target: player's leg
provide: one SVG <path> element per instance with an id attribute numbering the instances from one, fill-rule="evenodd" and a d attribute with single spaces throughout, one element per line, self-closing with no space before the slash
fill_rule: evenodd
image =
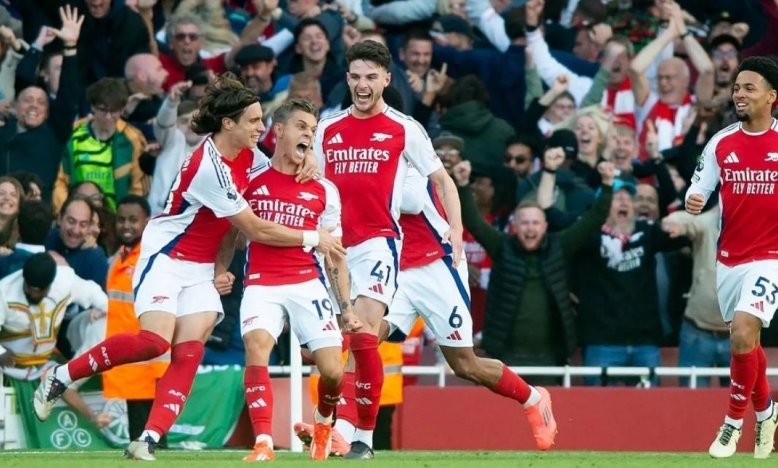
<path id="1" fill-rule="evenodd" d="M 255 437 L 255 442 L 252 453 L 245 457 L 243 461 L 265 461 L 274 459 L 274 445 L 272 437 L 272 421 L 274 400 L 272 385 L 268 370 L 269 359 L 278 337 L 283 330 L 286 314 L 273 287 L 250 286 L 245 289 L 240 308 L 241 331 L 246 351 L 246 365 L 244 377 L 244 388 L 246 401 Z"/>
<path id="2" fill-rule="evenodd" d="M 315 460 L 324 460 L 328 458 L 332 445 L 332 428 L 333 414 L 341 396 L 343 381 L 342 348 L 342 337 L 336 316 L 323 281 L 312 280 L 302 284 L 291 286 L 285 286 L 286 290 L 284 304 L 289 313 L 291 331 L 298 337 L 300 343 L 306 346 L 312 353 L 313 358 L 320 375 L 317 388 L 318 398 L 317 406 L 314 412 L 314 427 L 312 440 L 310 446 L 310 457 Z"/>
<path id="3" fill-rule="evenodd" d="M 488 388 L 499 395 L 515 400 L 523 406 L 539 450 L 548 450 L 554 443 L 557 427 L 552 411 L 550 393 L 542 387 L 535 388 L 529 385 L 500 361 L 476 356 L 473 349 L 472 330 L 472 319 L 469 312 L 470 306 L 467 265 L 463 262 L 456 269 L 448 256 L 429 265 L 408 271 L 407 280 L 401 284 L 401 289 L 407 287 L 406 293 L 412 298 L 413 304 L 435 335 L 441 351 L 447 362 L 457 376 Z M 436 287 L 431 290 L 427 287 L 431 278 L 436 278 Z"/>
<path id="4" fill-rule="evenodd" d="M 184 288 L 179 295 L 179 309 L 172 341 L 170 365 L 157 384 L 154 401 L 148 422 L 140 440 L 132 442 L 125 453 L 131 458 L 145 460 L 154 459 L 154 449 L 161 436 L 167 433 L 182 411 L 187 400 L 198 368 L 204 355 L 204 344 L 210 335 L 214 327 L 224 316 L 220 297 L 211 281 L 201 282 Z M 209 276 L 213 277 L 212 270 Z"/>
<path id="5" fill-rule="evenodd" d="M 144 361 L 155 358 L 165 353 L 170 345 L 176 324 L 176 314 L 180 288 L 174 265 L 170 265 L 170 259 L 164 255 L 139 261 L 134 279 L 135 287 L 135 303 L 136 313 L 139 317 L 141 330 L 138 334 L 126 333 L 113 335 L 65 364 L 49 370 L 42 376 L 41 383 L 34 393 L 33 404 L 36 417 L 43 422 L 48 418 L 54 406 L 69 385 L 76 381 L 107 371 L 118 365 Z M 160 285 L 165 285 L 164 294 L 160 290 Z"/>
<path id="6" fill-rule="evenodd" d="M 399 250 L 392 239 L 374 239 L 375 248 L 381 247 L 381 249 L 368 251 L 349 266 L 352 278 L 352 289 L 357 296 L 354 309 L 363 326 L 362 332 L 353 334 L 351 341 L 351 349 L 355 363 L 355 391 L 358 418 L 357 429 L 347 459 L 372 458 L 372 433 L 375 427 L 384 375 L 382 360 L 378 350 L 378 334 L 386 308 L 391 302 L 397 288 L 397 271 L 399 264 Z M 368 245 L 364 248 L 374 248 Z"/>

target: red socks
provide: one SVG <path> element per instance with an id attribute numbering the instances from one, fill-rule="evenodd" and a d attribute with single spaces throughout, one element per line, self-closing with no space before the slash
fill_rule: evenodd
<path id="1" fill-rule="evenodd" d="M 272 436 L 273 391 L 267 366 L 246 366 L 244 376 L 244 388 L 246 401 L 255 437 L 261 435 L 267 435 Z"/>
<path id="2" fill-rule="evenodd" d="M 753 405 L 755 411 L 763 411 L 767 409 L 771 402 L 770 389 L 769 383 L 766 375 L 767 363 L 767 357 L 761 345 L 757 347 L 757 353 L 758 363 L 756 380 L 751 398 Z"/>
<path id="3" fill-rule="evenodd" d="M 357 409 L 355 397 L 355 372 L 345 372 L 344 375 L 342 389 L 342 404 L 337 406 L 337 419 L 341 419 L 350 423 L 356 427 L 358 419 L 357 416 Z"/>
<path id="4" fill-rule="evenodd" d="M 382 359 L 378 351 L 378 340 L 376 336 L 366 333 L 356 333 L 351 336 L 351 346 L 356 366 L 355 394 L 357 405 L 357 420 L 356 428 L 364 430 L 374 430 L 379 409 L 380 399 L 384 376 Z"/>
<path id="5" fill-rule="evenodd" d="M 158 357 L 167 351 L 169 344 L 164 338 L 150 331 L 143 330 L 136 334 L 118 334 L 108 338 L 85 353 L 71 360 L 67 365 L 68 372 L 72 381 L 76 381 L 111 369 L 119 365 L 144 361 Z"/>
<path id="6" fill-rule="evenodd" d="M 741 354 L 732 353 L 732 358 L 730 368 L 731 379 L 729 408 L 727 414 L 728 417 L 734 420 L 742 420 L 746 411 L 747 407 L 756 383 L 758 379 L 758 372 L 760 367 L 759 348 L 756 348 L 747 353 Z"/>
<path id="7" fill-rule="evenodd" d="M 500 378 L 492 390 L 496 394 L 515 400 L 522 404 L 526 403 L 530 396 L 531 392 L 531 387 L 520 377 L 511 371 L 507 366 L 503 365 L 503 371 Z"/>
<path id="8" fill-rule="evenodd" d="M 171 363 L 167 370 L 157 384 L 153 406 L 145 429 L 149 431 L 153 431 L 161 436 L 167 433 L 172 425 L 183 410 L 185 403 L 190 392 L 193 381 L 204 354 L 204 345 L 199 341 L 187 341 L 173 346 L 171 352 Z"/>
<path id="9" fill-rule="evenodd" d="M 320 415 L 326 418 L 332 415 L 341 398 L 344 382 L 342 378 L 336 386 L 327 385 L 325 379 L 320 377 L 318 383 L 318 399 L 317 410 Z"/>

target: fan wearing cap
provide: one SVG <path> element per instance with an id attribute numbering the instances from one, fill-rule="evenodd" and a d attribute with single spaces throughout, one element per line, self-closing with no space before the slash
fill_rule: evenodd
<path id="1" fill-rule="evenodd" d="M 464 140 L 448 132 L 443 131 L 438 137 L 433 140 L 433 147 L 449 175 L 453 175 L 452 168 L 464 158 Z"/>
<path id="2" fill-rule="evenodd" d="M 240 77 L 244 84 L 258 94 L 262 103 L 273 100 L 276 94 L 286 89 L 290 77 L 285 77 L 285 79 L 274 84 L 273 75 L 276 65 L 275 55 L 272 49 L 262 45 L 256 44 L 250 44 L 240 49 L 235 57 L 235 62 L 240 68 Z"/>
<path id="3" fill-rule="evenodd" d="M 56 364 L 52 358 L 56 345 L 56 338 L 67 308 L 72 303 L 91 310 L 79 314 L 73 319 L 68 331 L 68 337 L 74 347 L 83 348 L 103 338 L 105 334 L 105 323 L 103 319 L 108 305 L 108 298 L 99 285 L 94 282 L 79 278 L 70 266 L 58 266 L 50 254 L 41 252 L 33 255 L 26 260 L 24 267 L 0 280 L 0 335 L 3 339 L 0 349 L 0 365 L 3 373 L 12 378 L 22 380 L 38 380 L 43 372 Z M 82 382 L 76 382 L 65 392 L 64 399 L 78 411 L 101 427 L 111 421 L 102 417 L 98 419 L 81 399 L 76 391 Z"/>
<path id="4" fill-rule="evenodd" d="M 735 72 L 739 64 L 740 60 L 739 52 L 741 48 L 741 43 L 739 39 L 734 36 L 727 34 L 721 34 L 712 39 L 709 46 L 712 61 L 714 69 L 714 101 L 715 107 L 724 107 L 731 104 L 731 91 L 735 76 Z"/>

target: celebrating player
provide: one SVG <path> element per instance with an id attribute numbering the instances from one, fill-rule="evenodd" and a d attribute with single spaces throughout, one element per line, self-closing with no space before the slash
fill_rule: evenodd
<path id="1" fill-rule="evenodd" d="M 141 252 L 133 280 L 136 313 L 139 317 L 141 331 L 137 334 L 114 335 L 68 363 L 46 373 L 34 395 L 33 406 L 40 421 L 48 418 L 54 405 L 71 382 L 100 373 L 119 365 L 152 359 L 165 353 L 171 345 L 171 364 L 158 384 L 150 417 L 141 438 L 130 443 L 126 456 L 137 459 L 154 460 L 154 450 L 161 436 L 166 433 L 182 410 L 204 352 L 204 343 L 214 326 L 224 315 L 219 295 L 214 285 L 215 265 L 220 247 L 227 250 L 234 247 L 226 233 L 232 224 L 242 231 L 249 240 L 275 245 L 316 247 L 326 255 L 343 248 L 327 229 L 302 231 L 292 229 L 256 217 L 242 195 L 248 184 L 253 164 L 258 172 L 268 159 L 255 150 L 258 137 L 264 130 L 261 107 L 254 92 L 246 88 L 231 75 L 224 75 L 209 86 L 192 125 L 197 134 L 210 135 L 184 162 L 171 190 L 165 210 L 148 224 L 141 242 Z"/>
<path id="2" fill-rule="evenodd" d="M 417 122 L 386 105 L 381 94 L 391 79 L 389 72 L 390 55 L 386 46 L 367 39 L 349 48 L 346 54 L 348 67 L 347 78 L 353 104 L 347 109 L 321 121 L 314 139 L 314 147 L 326 177 L 338 187 L 342 202 L 342 220 L 345 227 L 342 244 L 347 247 L 349 268 L 352 279 L 352 298 L 356 297 L 354 308 L 364 330 L 352 336 L 350 348 L 356 364 L 356 395 L 358 403 L 357 431 L 348 458 L 372 458 L 372 434 L 376 421 L 383 378 L 383 369 L 378 347 L 378 335 L 383 316 L 396 291 L 401 243 L 401 233 L 398 223 L 403 185 L 409 160 L 424 177 L 429 177 L 441 195 L 451 228 L 442 237 L 453 248 L 453 264 L 457 265 L 462 254 L 462 229 L 458 196 L 455 185 L 442 166 L 425 131 Z"/>
<path id="3" fill-rule="evenodd" d="M 318 261 L 310 250 L 297 247 L 274 247 L 251 242 L 248 249 L 248 263 L 245 283 L 246 287 L 241 305 L 242 332 L 246 350 L 246 368 L 244 384 L 249 412 L 256 437 L 253 453 L 243 459 L 247 461 L 274 460 L 272 433 L 273 392 L 267 367 L 271 353 L 288 317 L 293 331 L 312 354 L 321 375 L 318 388 L 320 399 L 314 414 L 315 426 L 310 453 L 312 459 L 325 460 L 330 453 L 333 411 L 341 396 L 342 387 L 341 336 Z M 313 230 L 319 227 L 334 229 L 331 235 L 341 237 L 339 194 L 335 186 L 324 178 L 299 184 L 294 179 L 310 146 L 317 123 L 315 107 L 307 101 L 292 99 L 281 105 L 272 116 L 277 143 L 271 166 L 256 176 L 249 185 L 247 198 L 254 213 L 261 218 L 291 227 Z M 349 301 L 349 278 L 345 257 L 335 254 L 324 258 L 335 298 L 339 303 L 344 332 L 349 333 L 360 328 Z"/>
<path id="4" fill-rule="evenodd" d="M 720 182 L 721 229 L 717 259 L 717 292 L 723 318 L 730 326 L 731 351 L 729 408 L 723 424 L 709 450 L 711 457 L 724 458 L 733 456 L 742 431 L 743 418 L 750 399 L 756 413 L 756 440 L 754 450 L 754 458 L 767 458 L 773 449 L 774 435 L 778 422 L 778 412 L 771 398 L 766 372 L 767 364 L 765 353 L 760 343 L 761 328 L 769 326 L 775 312 L 778 292 L 778 251 L 775 246 L 778 235 L 778 199 L 775 192 L 778 179 L 778 122 L 771 115 L 772 106 L 776 101 L 778 85 L 778 66 L 773 60 L 763 57 L 749 57 L 740 64 L 733 89 L 733 96 L 738 122 L 718 132 L 705 147 L 686 196 L 686 210 L 692 214 L 700 214 L 715 186 Z"/>

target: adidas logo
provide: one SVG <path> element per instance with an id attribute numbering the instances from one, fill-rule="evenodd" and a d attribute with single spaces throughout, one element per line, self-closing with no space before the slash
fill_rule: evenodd
<path id="1" fill-rule="evenodd" d="M 263 185 L 253 192 L 253 195 L 269 196 L 269 191 L 266 185 Z"/>
<path id="2" fill-rule="evenodd" d="M 764 308 L 763 301 L 759 301 L 754 303 L 750 305 L 752 307 L 760 312 L 764 313 Z"/>
<path id="3" fill-rule="evenodd" d="M 180 413 L 180 405 L 178 404 L 166 404 L 165 403 L 164 408 L 168 409 L 174 413 L 177 417 Z"/>
<path id="4" fill-rule="evenodd" d="M 327 144 L 342 144 L 343 142 L 343 140 L 340 133 L 336 133 L 330 140 L 328 140 Z"/>
<path id="5" fill-rule="evenodd" d="M 459 330 L 455 330 L 454 332 L 447 337 L 446 338 L 447 340 L 456 341 L 460 341 L 462 340 L 461 336 L 458 331 Z"/>
<path id="6" fill-rule="evenodd" d="M 366 398 L 357 398 L 354 400 L 358 403 L 356 404 L 367 405 L 372 405 L 372 401 L 370 399 Z"/>
<path id="7" fill-rule="evenodd" d="M 268 406 L 266 402 L 261 398 L 259 398 L 259 399 L 253 402 L 248 406 L 251 408 L 261 408 L 266 407 Z"/>
<path id="8" fill-rule="evenodd" d="M 97 362 L 95 360 L 91 354 L 89 354 L 88 357 L 89 364 L 93 372 L 97 372 L 98 366 Z"/>
<path id="9" fill-rule="evenodd" d="M 333 323 L 332 322 L 328 322 L 324 328 L 323 327 L 322 331 L 335 331 L 337 330 Z"/>
<path id="10" fill-rule="evenodd" d="M 739 159 L 735 153 L 736 152 L 731 152 L 724 160 L 723 162 L 727 164 L 738 163 L 740 162 Z"/>
<path id="11" fill-rule="evenodd" d="M 382 295 L 384 294 L 383 289 L 381 284 L 379 283 L 369 288 L 369 290 L 378 294 Z"/>

